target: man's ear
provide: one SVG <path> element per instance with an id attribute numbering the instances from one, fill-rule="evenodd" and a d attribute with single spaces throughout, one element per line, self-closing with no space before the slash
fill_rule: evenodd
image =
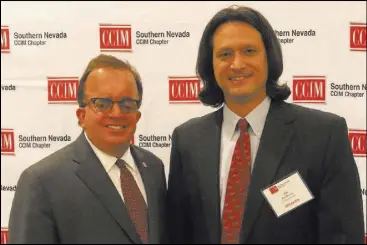
<path id="1" fill-rule="evenodd" d="M 141 117 L 141 112 L 139 111 L 137 111 L 136 120 L 137 123 L 140 119 Z"/>
<path id="2" fill-rule="evenodd" d="M 76 114 L 79 122 L 78 123 L 83 129 L 85 125 L 85 116 L 86 112 L 85 108 L 79 108 L 76 110 Z"/>

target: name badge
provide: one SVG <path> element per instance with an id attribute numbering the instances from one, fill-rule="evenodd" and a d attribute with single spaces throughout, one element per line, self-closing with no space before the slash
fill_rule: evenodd
<path id="1" fill-rule="evenodd" d="M 263 190 L 262 189 L 262 193 L 274 211 L 278 218 L 283 215 L 298 207 L 314 198 L 312 194 L 301 177 L 297 170 L 297 172 L 293 174 L 285 179 L 278 182 Z"/>

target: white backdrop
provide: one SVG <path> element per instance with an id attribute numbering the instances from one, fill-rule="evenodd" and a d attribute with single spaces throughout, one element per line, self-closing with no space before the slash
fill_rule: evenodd
<path id="1" fill-rule="evenodd" d="M 135 137 L 134 142 L 158 155 L 165 164 L 167 174 L 169 169 L 170 137 L 174 127 L 193 117 L 202 115 L 215 110 L 195 102 L 199 84 L 195 75 L 195 67 L 199 42 L 205 25 L 218 10 L 230 6 L 230 2 L 1 2 L 1 154 L 1 243 L 7 243 L 7 229 L 10 209 L 19 176 L 24 169 L 75 139 L 81 131 L 77 124 L 75 112 L 77 106 L 75 88 L 89 60 L 101 53 L 112 54 L 133 64 L 142 76 L 144 91 L 142 114 Z M 251 2 L 234 2 L 239 5 L 243 4 L 258 10 L 266 17 L 275 29 L 282 44 L 284 59 L 284 72 L 279 81 L 288 83 L 294 92 L 287 101 L 338 114 L 346 118 L 350 132 L 350 138 L 360 174 L 364 204 L 364 211 L 366 215 L 366 2 Z"/>

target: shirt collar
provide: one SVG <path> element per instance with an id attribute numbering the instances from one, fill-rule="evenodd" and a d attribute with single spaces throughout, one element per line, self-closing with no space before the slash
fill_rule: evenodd
<path id="1" fill-rule="evenodd" d="M 89 139 L 85 132 L 84 133 L 86 138 L 91 147 L 100 161 L 107 173 L 111 170 L 111 169 L 115 164 L 117 160 L 117 158 L 109 155 L 97 148 Z M 125 153 L 121 158 L 123 160 L 127 163 L 129 169 L 136 171 L 137 169 L 133 156 L 131 155 L 130 146 L 127 151 Z"/>
<path id="2" fill-rule="evenodd" d="M 267 114 L 269 110 L 271 102 L 270 98 L 267 95 L 264 100 L 244 118 L 248 121 L 251 130 L 254 132 L 256 136 L 261 137 L 262 132 L 265 124 Z M 236 126 L 241 117 L 240 117 L 229 109 L 225 103 L 223 110 L 223 128 L 225 135 L 231 138 L 233 137 L 236 129 Z"/>

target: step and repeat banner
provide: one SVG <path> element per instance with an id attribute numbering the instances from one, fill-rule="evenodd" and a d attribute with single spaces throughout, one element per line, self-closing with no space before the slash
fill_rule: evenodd
<path id="1" fill-rule="evenodd" d="M 201 116 L 214 110 L 199 103 L 197 96 L 201 84 L 195 73 L 196 60 L 200 38 L 207 23 L 217 11 L 232 4 L 243 5 L 257 9 L 267 18 L 275 30 L 282 45 L 284 60 L 284 71 L 280 79 L 280 83 L 287 83 L 293 90 L 288 102 L 338 114 L 346 119 L 349 129 L 349 136 L 360 175 L 365 215 L 366 211 L 366 2 L 235 2 L 1 2 L 1 239 L 1 243 L 7 243 L 7 229 L 11 205 L 19 176 L 24 169 L 76 139 L 82 130 L 77 123 L 76 111 L 77 107 L 76 99 L 78 82 L 89 61 L 101 53 L 110 54 L 129 62 L 136 67 L 143 80 L 144 93 L 141 118 L 134 139 L 135 144 L 153 152 L 163 160 L 168 174 L 172 131 L 178 125 L 193 117 Z"/>

